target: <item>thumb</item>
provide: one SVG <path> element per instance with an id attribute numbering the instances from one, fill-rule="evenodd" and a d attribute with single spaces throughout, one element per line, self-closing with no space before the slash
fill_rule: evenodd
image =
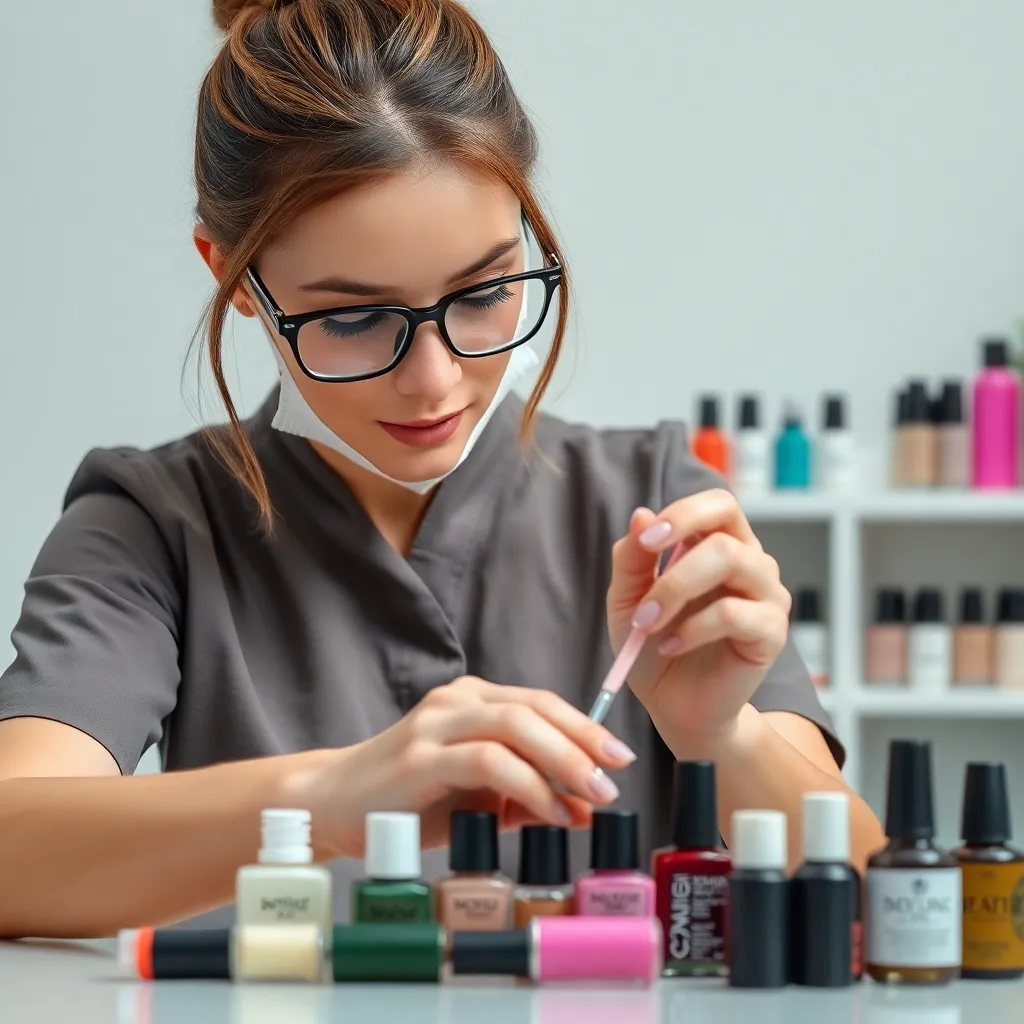
<path id="1" fill-rule="evenodd" d="M 640 544 L 639 537 L 658 518 L 652 510 L 642 507 L 635 510 L 630 520 L 628 533 L 613 546 L 612 557 L 612 578 L 607 597 L 607 610 L 610 618 L 615 621 L 624 616 L 631 618 L 639 602 L 651 587 L 656 577 L 660 554 L 648 550 Z"/>

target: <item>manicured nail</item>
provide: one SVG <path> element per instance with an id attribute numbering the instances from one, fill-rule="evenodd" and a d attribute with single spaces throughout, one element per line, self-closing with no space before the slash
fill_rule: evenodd
<path id="1" fill-rule="evenodd" d="M 554 814 L 557 824 L 565 828 L 571 827 L 572 821 L 572 817 L 565 805 L 560 802 L 556 804 Z"/>
<path id="2" fill-rule="evenodd" d="M 683 645 L 681 639 L 677 637 L 669 637 L 658 645 L 657 650 L 660 655 L 668 657 L 677 654 L 681 650 Z"/>
<path id="3" fill-rule="evenodd" d="M 615 800 L 620 795 L 617 786 L 598 767 L 590 776 L 588 782 L 590 791 L 597 800 L 603 802 Z"/>
<path id="4" fill-rule="evenodd" d="M 640 534 L 639 539 L 640 543 L 644 546 L 653 548 L 665 541 L 670 535 L 672 531 L 672 527 L 670 523 L 662 521 L 652 525 Z"/>
<path id="5" fill-rule="evenodd" d="M 624 764 L 629 764 L 637 759 L 637 755 L 623 742 L 617 738 L 613 737 L 609 737 L 603 741 L 602 748 L 603 752 L 611 759 Z"/>
<path id="6" fill-rule="evenodd" d="M 633 627 L 640 629 L 646 629 L 653 625 L 658 619 L 661 613 L 660 603 L 651 600 L 642 605 L 636 612 L 632 623 Z"/>

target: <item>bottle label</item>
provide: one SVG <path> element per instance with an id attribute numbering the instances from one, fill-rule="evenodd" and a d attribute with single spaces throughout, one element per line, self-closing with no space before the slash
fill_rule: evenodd
<path id="1" fill-rule="evenodd" d="M 670 890 L 669 915 L 666 931 L 667 954 L 669 958 L 677 960 L 723 961 L 725 957 L 724 920 L 728 903 L 728 878 L 724 875 L 695 875 L 684 873 L 677 873 L 672 876 Z"/>
<path id="2" fill-rule="evenodd" d="M 1024 970 L 1024 864 L 1017 862 L 1006 864 L 980 863 L 963 863 L 963 968 L 977 970 Z"/>
<path id="3" fill-rule="evenodd" d="M 959 967 L 961 962 L 961 869 L 957 867 L 928 870 L 869 868 L 866 875 L 867 901 L 866 910 L 867 946 L 866 962 L 875 965 L 930 968 Z"/>

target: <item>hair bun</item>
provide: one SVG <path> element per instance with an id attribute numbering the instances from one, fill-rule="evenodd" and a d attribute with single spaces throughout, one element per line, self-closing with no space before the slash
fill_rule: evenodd
<path id="1" fill-rule="evenodd" d="M 278 6 L 285 6 L 277 0 L 213 0 L 212 7 L 214 20 L 218 28 L 227 31 L 236 18 L 245 10 L 252 8 L 271 10 Z"/>

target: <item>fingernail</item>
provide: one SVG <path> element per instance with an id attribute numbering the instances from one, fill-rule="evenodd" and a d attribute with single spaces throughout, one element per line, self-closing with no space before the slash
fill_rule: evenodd
<path id="1" fill-rule="evenodd" d="M 672 527 L 670 523 L 662 521 L 653 524 L 640 534 L 639 539 L 640 543 L 646 547 L 655 547 L 663 542 L 668 538 L 672 531 Z"/>
<path id="2" fill-rule="evenodd" d="M 657 646 L 657 650 L 660 655 L 665 656 L 671 656 L 678 653 L 682 647 L 682 641 L 677 637 L 669 637 Z"/>
<path id="3" fill-rule="evenodd" d="M 626 764 L 631 763 L 637 759 L 637 755 L 623 742 L 617 738 L 613 737 L 606 738 L 601 746 L 603 751 L 610 759 Z"/>
<path id="4" fill-rule="evenodd" d="M 567 828 L 572 825 L 572 817 L 565 805 L 560 802 L 556 804 L 554 815 L 558 825 Z"/>
<path id="5" fill-rule="evenodd" d="M 647 602 L 638 609 L 634 616 L 632 624 L 635 628 L 644 629 L 648 628 L 656 622 L 662 612 L 658 602 L 652 600 Z"/>
<path id="6" fill-rule="evenodd" d="M 590 791 L 597 800 L 602 802 L 613 801 L 620 795 L 617 786 L 604 773 L 601 769 L 597 768 L 590 776 L 588 782 Z"/>

